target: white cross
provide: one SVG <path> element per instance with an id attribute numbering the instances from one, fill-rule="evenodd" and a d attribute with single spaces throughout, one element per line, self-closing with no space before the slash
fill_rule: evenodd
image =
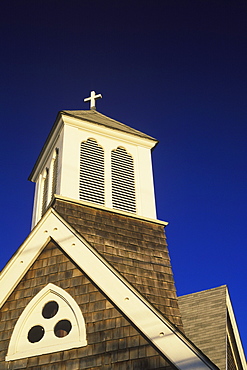
<path id="1" fill-rule="evenodd" d="M 95 92 L 96 91 L 91 91 L 91 93 L 90 97 L 84 99 L 84 102 L 90 101 L 90 109 L 96 109 L 96 102 L 95 104 L 96 99 L 102 98 L 102 95 L 100 94 L 96 95 Z"/>

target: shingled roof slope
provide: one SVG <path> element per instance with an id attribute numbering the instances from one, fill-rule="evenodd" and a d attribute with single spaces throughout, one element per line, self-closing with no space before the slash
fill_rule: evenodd
<path id="1" fill-rule="evenodd" d="M 157 142 L 158 141 L 154 138 L 129 126 L 104 115 L 101 113 L 95 110 L 91 109 L 92 110 L 64 110 L 59 113 L 64 114 L 65 114 L 72 117 L 78 118 L 84 120 L 113 129 L 136 135 L 140 137 L 149 139 Z"/>
<path id="2" fill-rule="evenodd" d="M 185 334 L 191 340 L 221 369 L 236 369 L 243 370 L 247 369 L 245 357 L 234 314 L 229 295 L 227 286 L 224 285 L 219 287 L 202 291 L 179 297 L 178 300 L 184 328 Z"/>
<path id="3" fill-rule="evenodd" d="M 188 337 L 191 340 L 221 369 L 226 369 L 226 324 L 227 320 L 226 297 L 226 286 L 220 287 L 179 297 L 178 298 L 185 333 Z"/>

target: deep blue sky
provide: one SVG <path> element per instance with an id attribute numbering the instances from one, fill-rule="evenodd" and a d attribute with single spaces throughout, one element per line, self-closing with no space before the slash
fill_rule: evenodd
<path id="1" fill-rule="evenodd" d="M 34 185 L 28 182 L 27 178 L 59 110 L 68 109 L 88 109 L 89 105 L 82 102 L 92 89 L 104 96 L 96 105 L 99 111 L 157 138 L 160 142 L 153 152 L 153 160 L 158 218 L 169 222 L 167 233 L 169 248 L 178 295 L 199 291 L 224 284 L 228 285 L 244 346 L 247 350 L 246 308 L 247 304 L 247 272 L 246 268 L 247 252 L 246 231 L 247 209 L 246 173 L 247 147 L 247 1 L 194 0 L 178 1 L 174 0 L 132 1 L 12 0 L 0 3 L 1 134 L 1 202 L 0 225 L 1 230 L 0 269 L 30 232 Z"/>

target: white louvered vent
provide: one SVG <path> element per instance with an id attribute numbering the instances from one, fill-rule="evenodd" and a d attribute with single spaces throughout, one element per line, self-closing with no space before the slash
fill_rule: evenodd
<path id="1" fill-rule="evenodd" d="M 49 171 L 50 170 L 46 169 L 46 175 L 43 181 L 44 181 L 43 184 L 43 190 L 42 207 L 42 216 L 45 213 L 47 205 L 48 195 L 48 181 Z"/>
<path id="2" fill-rule="evenodd" d="M 111 152 L 111 161 L 112 183 L 112 200 L 113 208 L 129 212 L 135 213 L 136 211 L 135 183 L 134 176 L 134 165 L 132 156 L 128 154 L 124 148 L 119 147 Z"/>
<path id="3" fill-rule="evenodd" d="M 98 204 L 104 205 L 105 201 L 104 192 L 105 194 L 104 179 L 104 153 L 103 148 L 98 145 L 96 140 L 92 139 L 89 139 L 85 142 L 81 142 L 80 161 L 80 174 L 79 195 L 80 199 Z"/>
<path id="4" fill-rule="evenodd" d="M 57 187 L 57 183 L 58 167 L 58 149 L 56 149 L 55 160 L 54 158 L 53 169 L 52 188 L 52 197 L 55 193 L 56 195 Z"/>

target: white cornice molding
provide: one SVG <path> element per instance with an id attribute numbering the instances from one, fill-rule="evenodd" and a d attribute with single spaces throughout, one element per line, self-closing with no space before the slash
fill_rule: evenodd
<path id="1" fill-rule="evenodd" d="M 68 116 L 62 113 L 62 117 L 65 124 L 72 126 L 79 129 L 82 129 L 89 132 L 103 135 L 112 139 L 117 139 L 129 143 L 139 145 L 146 148 L 151 149 L 157 144 L 157 141 L 146 138 L 140 137 L 140 136 L 116 129 L 104 126 L 103 124 L 98 124 L 92 121 L 86 121 L 88 120 Z"/>
<path id="2" fill-rule="evenodd" d="M 159 142 L 154 139 L 145 138 L 129 133 L 119 130 L 107 127 L 103 125 L 95 123 L 92 121 L 87 121 L 87 120 L 74 117 L 70 117 L 61 111 L 58 115 L 56 120 L 47 138 L 38 158 L 30 175 L 28 180 L 35 182 L 38 176 L 42 169 L 43 165 L 47 160 L 62 129 L 66 125 L 67 125 L 93 133 L 100 134 L 112 139 L 119 139 L 124 142 L 142 146 L 146 148 L 151 149 Z"/>
<path id="3" fill-rule="evenodd" d="M 82 270 L 83 270 L 96 285 L 143 334 L 147 339 L 159 352 L 180 370 L 214 370 L 219 369 L 181 333 L 152 306 L 88 243 L 59 215 L 53 209 L 49 209 L 11 260 L 2 272 L 0 276 L 0 302 L 1 307 L 17 285 L 50 239 L 54 240 L 75 263 Z"/>

